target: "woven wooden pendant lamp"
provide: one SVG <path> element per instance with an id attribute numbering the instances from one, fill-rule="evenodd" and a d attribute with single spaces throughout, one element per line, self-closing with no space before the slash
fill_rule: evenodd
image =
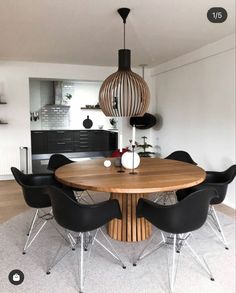
<path id="1" fill-rule="evenodd" d="M 124 49 L 119 49 L 119 58 L 118 60 L 119 64 L 118 71 L 106 78 L 102 85 L 100 89 L 99 96 L 99 103 L 101 108 L 103 112 L 106 116 L 129 117 L 138 116 L 143 116 L 147 110 L 149 105 L 150 99 L 150 93 L 147 84 L 143 78 L 137 74 L 131 71 L 130 63 L 131 57 L 131 52 L 129 49 L 125 49 L 125 29 L 126 19 L 131 9 L 125 8 L 119 8 L 118 12 L 123 20 L 124 26 Z"/>

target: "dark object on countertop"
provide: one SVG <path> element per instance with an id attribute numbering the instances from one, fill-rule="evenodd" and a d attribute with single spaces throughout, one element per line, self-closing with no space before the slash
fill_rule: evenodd
<path id="1" fill-rule="evenodd" d="M 154 126 L 157 122 L 156 117 L 149 113 L 145 113 L 143 116 L 139 117 L 131 117 L 130 120 L 130 124 L 131 126 L 136 125 L 134 126 L 138 129 L 148 129 Z"/>
<path id="2" fill-rule="evenodd" d="M 93 123 L 91 119 L 90 120 L 88 115 L 87 118 L 83 121 L 83 125 L 86 129 L 90 129 L 92 127 Z"/>

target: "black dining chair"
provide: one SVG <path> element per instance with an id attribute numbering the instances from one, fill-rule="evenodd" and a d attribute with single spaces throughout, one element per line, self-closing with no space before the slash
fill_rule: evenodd
<path id="1" fill-rule="evenodd" d="M 195 165 L 197 165 L 197 164 L 192 158 L 189 153 L 186 153 L 188 152 L 181 150 L 177 150 L 179 151 L 175 151 L 171 153 L 171 154 L 166 157 L 165 158 L 165 159 L 174 160 L 180 161 L 188 163 Z"/>
<path id="2" fill-rule="evenodd" d="M 164 158 L 165 159 L 174 160 L 183 162 L 188 163 L 193 165 L 197 165 L 197 164 L 192 158 L 188 152 L 182 150 L 178 150 L 171 153 L 171 154 Z M 171 204 L 173 203 L 172 199 L 175 198 L 175 192 L 177 191 L 169 191 L 162 193 L 158 193 L 154 201 L 154 202 L 166 205 L 169 202 Z"/>
<path id="3" fill-rule="evenodd" d="M 74 192 L 70 189 L 65 189 L 63 190 L 52 186 L 47 189 L 51 200 L 53 212 L 55 219 L 59 225 L 67 230 L 68 232 L 67 236 L 71 243 L 71 248 L 75 249 L 80 241 L 80 285 L 79 292 L 83 293 L 84 281 L 84 237 L 85 233 L 96 230 L 92 242 L 89 254 L 90 257 L 91 250 L 95 242 L 103 248 L 109 253 L 121 264 L 123 268 L 126 268 L 110 241 L 101 228 L 104 225 L 114 218 L 121 219 L 121 212 L 118 200 L 114 199 L 91 205 L 83 205 L 72 199 L 70 195 Z M 112 250 L 111 252 L 98 238 L 98 231 L 100 233 L 109 245 Z M 53 261 L 47 270 L 47 274 L 50 274 L 51 270 L 58 262 Z M 67 253 L 67 252 L 62 255 L 62 259 Z M 76 232 L 76 236 L 72 234 Z M 57 259 L 57 255 L 54 259 Z"/>
<path id="4" fill-rule="evenodd" d="M 197 190 L 204 189 L 212 188 L 216 190 L 218 195 L 218 198 L 213 199 L 210 204 L 209 211 L 209 215 L 207 223 L 219 239 L 224 245 L 228 251 L 228 243 L 225 237 L 223 230 L 216 212 L 214 206 L 222 203 L 226 197 L 228 186 L 234 179 L 236 175 L 236 165 L 232 165 L 232 166 L 222 172 L 216 171 L 206 171 L 206 178 L 203 183 L 196 186 L 190 188 L 186 190 L 187 189 L 180 190 L 176 192 L 176 196 L 178 201 L 182 200 L 187 196 L 190 191 L 192 192 Z M 217 231 L 221 234 L 218 234 L 212 224 L 216 227 Z M 211 225 L 210 220 L 212 223 Z"/>
<path id="5" fill-rule="evenodd" d="M 194 258 L 208 274 L 211 280 L 214 280 L 211 272 L 208 267 L 200 258 L 190 245 L 188 242 L 193 231 L 199 229 L 205 222 L 208 214 L 208 210 L 210 202 L 217 197 L 216 191 L 212 189 L 204 189 L 206 190 L 201 190 L 188 194 L 188 196 L 178 203 L 171 205 L 160 205 L 147 199 L 139 199 L 137 207 L 137 217 L 143 217 L 161 230 L 162 239 L 155 249 L 145 253 L 146 249 L 152 240 L 152 236 L 133 264 L 135 267 L 139 261 L 164 245 L 173 245 L 173 253 L 170 283 L 170 290 L 173 291 L 175 278 L 177 273 L 176 258 L 177 257 L 176 253 L 181 253 L 181 249 L 184 247 L 188 248 Z"/>
<path id="6" fill-rule="evenodd" d="M 30 207 L 36 209 L 29 229 L 27 234 L 27 238 L 23 250 L 23 254 L 25 254 L 27 249 L 29 248 L 44 227 L 45 225 L 53 219 L 52 211 L 46 212 L 42 209 L 47 208 L 51 208 L 51 203 L 50 198 L 46 190 L 46 186 L 52 185 L 60 187 L 62 185 L 54 180 L 54 176 L 51 174 L 25 174 L 16 168 L 11 166 L 11 171 L 17 183 L 21 186 L 25 202 Z M 33 231 L 38 227 L 39 227 L 36 232 L 32 235 Z"/>
<path id="7" fill-rule="evenodd" d="M 48 170 L 55 172 L 59 167 L 69 164 L 74 163 L 74 162 L 64 155 L 60 154 L 53 154 L 50 158 L 47 166 Z M 94 201 L 93 199 L 87 190 L 82 189 L 78 188 L 73 188 L 73 189 L 76 193 L 76 197 L 78 201 L 82 200 L 87 203 L 88 203 L 87 201 L 83 196 L 84 192 L 88 195 L 92 203 L 94 203 Z"/>

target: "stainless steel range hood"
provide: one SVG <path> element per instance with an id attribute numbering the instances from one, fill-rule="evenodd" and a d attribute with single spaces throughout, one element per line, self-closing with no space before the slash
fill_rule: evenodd
<path id="1" fill-rule="evenodd" d="M 63 105 L 63 81 L 55 81 L 53 82 L 54 86 L 54 96 L 55 100 L 54 101 L 55 105 Z"/>

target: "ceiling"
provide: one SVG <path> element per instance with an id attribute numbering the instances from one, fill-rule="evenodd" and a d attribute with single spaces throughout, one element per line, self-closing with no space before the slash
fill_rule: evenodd
<path id="1" fill-rule="evenodd" d="M 79 64 L 113 66 L 117 64 L 117 50 L 123 47 L 123 27 L 122 20 L 116 10 L 121 7 L 130 7 L 131 12 L 127 19 L 126 32 L 126 47 L 132 49 L 132 65 L 137 66 L 141 64 L 146 64 L 150 67 L 157 65 L 194 50 L 222 38 L 235 32 L 235 0 L 199 0 L 195 1 L 185 0 L 131 0 L 127 1 L 117 0 L 19 0 L 0 0 L 0 60 L 11 60 Z M 216 24 L 209 22 L 206 16 L 208 9 L 215 6 L 224 7 L 228 13 L 228 19 L 223 24 Z"/>

